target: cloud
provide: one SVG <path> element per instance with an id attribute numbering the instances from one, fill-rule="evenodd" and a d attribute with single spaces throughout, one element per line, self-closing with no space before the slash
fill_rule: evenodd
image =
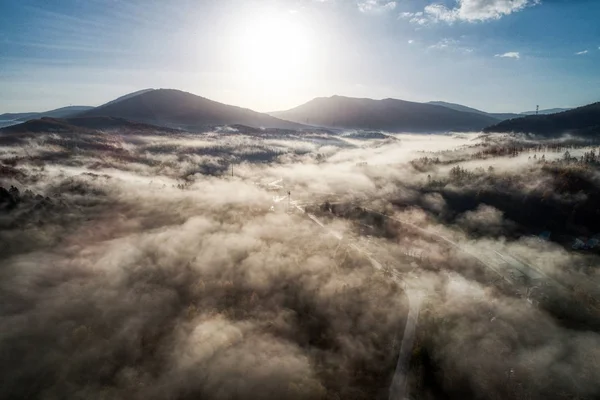
<path id="1" fill-rule="evenodd" d="M 412 40 L 408 40 L 408 44 L 413 44 L 414 42 L 414 40 L 410 39 Z"/>
<path id="2" fill-rule="evenodd" d="M 371 258 L 411 279 L 429 293 L 419 321 L 417 363 L 427 356 L 440 372 L 425 366 L 442 393 L 468 393 L 459 398 L 548 399 L 563 392 L 572 398 L 598 398 L 600 343 L 597 324 L 583 330 L 587 320 L 596 321 L 595 284 L 581 272 L 564 274 L 587 304 L 569 306 L 548 287 L 539 298 L 539 308 L 516 292 L 525 286 L 506 286 L 497 276 L 450 246 L 450 239 L 501 264 L 522 260 L 554 275 L 578 265 L 598 265 L 597 257 L 576 255 L 549 242 L 501 237 L 536 213 L 536 220 L 564 227 L 564 219 L 581 220 L 581 214 L 559 213 L 556 189 L 581 178 L 550 179 L 551 167 L 527 161 L 528 151 L 517 157 L 479 158 L 497 142 L 477 135 L 396 135 L 396 139 L 358 139 L 355 135 L 293 134 L 246 136 L 239 128 L 207 134 L 139 136 L 106 132 L 97 135 L 50 133 L 2 140 L 0 151 L 1 170 L 16 174 L 0 176 L 0 186 L 19 185 L 23 198 L 14 210 L 0 208 L 0 346 L 1 398 L 128 398 L 276 399 L 373 398 L 382 391 L 396 365 L 407 309 L 402 289 L 382 273 L 374 273 Z M 291 188 L 293 200 L 345 239 L 340 242 L 302 213 L 286 213 L 285 189 Z M 447 178 L 452 164 L 473 170 L 494 164 L 494 173 L 476 172 L 469 178 Z M 414 229 L 360 207 L 385 209 L 387 214 L 418 223 Z M 595 210 L 593 199 L 581 196 L 562 207 Z M 423 164 L 428 172 L 418 172 L 407 162 L 427 154 L 439 162 Z M 444 49 L 459 47 L 460 41 L 448 38 L 437 44 Z M 236 177 L 227 175 L 230 156 L 236 155 Z M 589 304 L 593 318 L 575 312 Z M 425 232 L 437 232 L 451 238 L 443 241 Z M 561 153 L 547 152 L 546 158 L 561 157 Z M 533 226 L 521 232 L 537 233 Z M 421 382 L 419 369 L 411 370 Z M 356 249 L 366 248 L 369 258 Z"/>
<path id="3" fill-rule="evenodd" d="M 434 50 L 444 50 L 456 52 L 460 52 L 468 54 L 474 51 L 472 48 L 468 48 L 460 45 L 460 41 L 455 39 L 447 38 L 443 38 L 438 42 L 434 44 L 429 46 L 428 48 Z"/>
<path id="4" fill-rule="evenodd" d="M 447 38 L 443 38 L 438 42 L 434 44 L 429 46 L 430 49 L 446 49 L 450 47 L 452 47 L 458 44 L 458 41 L 453 39 Z"/>
<path id="5" fill-rule="evenodd" d="M 500 54 L 496 54 L 495 57 L 508 58 L 520 59 L 520 53 L 518 52 L 505 52 L 507 53 Z"/>
<path id="6" fill-rule="evenodd" d="M 584 55 L 589 53 L 589 51 L 587 50 L 583 50 L 585 51 L 581 51 L 574 54 L 576 55 Z"/>
<path id="7" fill-rule="evenodd" d="M 358 0 L 357 5 L 360 11 L 364 13 L 374 13 L 385 12 L 393 10 L 396 8 L 396 1 L 378 0 Z"/>
<path id="8" fill-rule="evenodd" d="M 449 8 L 445 5 L 437 3 L 427 5 L 422 12 L 404 12 L 400 14 L 400 18 L 407 19 L 412 23 L 423 25 L 429 23 L 445 22 L 450 24 L 456 22 L 480 22 L 499 19 L 503 17 L 522 10 L 530 6 L 534 6 L 540 4 L 540 0 L 457 0 L 455 7 Z"/>
<path id="9" fill-rule="evenodd" d="M 512 229 L 514 224 L 504 218 L 503 212 L 493 207 L 481 203 L 475 210 L 465 212 L 458 217 L 456 221 L 457 224 L 472 233 L 484 233 L 488 235 L 499 235 L 508 232 Z"/>
<path id="10" fill-rule="evenodd" d="M 427 17 L 426 16 L 425 17 L 423 12 L 404 12 L 399 15 L 399 19 L 407 19 L 412 23 L 418 24 L 420 25 L 424 25 L 429 21 Z"/>

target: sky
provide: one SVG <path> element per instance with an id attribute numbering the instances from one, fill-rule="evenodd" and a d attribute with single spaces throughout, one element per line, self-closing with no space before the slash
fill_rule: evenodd
<path id="1" fill-rule="evenodd" d="M 600 0 L 183 0 L 62 0 L 58 1 L 0 0 L 0 112 L 42 111 L 69 105 L 100 105 L 126 93 L 147 88 L 178 88 L 213 100 L 265 112 L 288 109 L 320 96 L 340 95 L 381 99 L 389 97 L 414 101 L 450 101 L 492 112 L 520 112 L 539 108 L 574 107 L 600 100 Z"/>

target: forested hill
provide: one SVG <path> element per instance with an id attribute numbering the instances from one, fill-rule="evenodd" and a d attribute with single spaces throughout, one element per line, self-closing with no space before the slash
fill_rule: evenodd
<path id="1" fill-rule="evenodd" d="M 500 122 L 484 129 L 485 133 L 502 132 L 529 133 L 544 136 L 559 136 L 565 134 L 569 134 L 581 136 L 594 136 L 600 134 L 600 102 L 599 102 L 567 111 L 559 113 L 546 115 L 534 115 Z"/>

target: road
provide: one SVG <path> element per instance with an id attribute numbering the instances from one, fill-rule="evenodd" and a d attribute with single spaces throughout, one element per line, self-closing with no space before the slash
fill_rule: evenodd
<path id="1" fill-rule="evenodd" d="M 414 343 L 417 324 L 421 306 L 425 295 L 419 290 L 411 288 L 409 283 L 401 277 L 399 271 L 390 269 L 391 278 L 402 286 L 409 302 L 409 312 L 403 335 L 398 359 L 390 390 L 390 400 L 401 400 L 405 399 L 406 385 L 410 360 Z M 330 234 L 339 240 L 343 240 L 343 235 L 326 227 L 317 217 L 301 208 L 296 201 L 291 201 L 290 204 L 300 211 Z M 347 245 L 366 257 L 374 268 L 379 271 L 384 271 L 384 267 L 364 249 L 353 243 Z"/>
<path id="2" fill-rule="evenodd" d="M 475 259 L 509 283 L 512 284 L 522 284 L 515 279 L 514 274 L 519 273 L 527 277 L 532 280 L 542 280 L 555 286 L 565 289 L 564 285 L 546 274 L 538 268 L 518 259 L 514 256 L 491 249 L 485 249 L 479 246 L 477 248 L 471 249 L 465 245 L 461 245 L 446 237 L 434 231 L 422 228 L 410 222 L 396 218 L 368 208 L 362 207 L 365 210 L 379 215 L 415 229 L 420 232 L 437 239 L 466 254 Z"/>
<path id="3" fill-rule="evenodd" d="M 413 223 L 389 216 L 369 208 L 361 207 L 367 211 L 380 215 L 412 228 L 428 236 L 443 242 L 475 259 L 512 285 L 518 283 L 512 271 L 518 271 L 532 279 L 552 282 L 561 287 L 560 283 L 556 282 L 539 270 L 509 255 L 501 253 L 495 250 L 489 251 L 483 251 L 478 248 L 472 250 L 436 232 L 422 228 Z M 391 382 L 389 400 L 407 400 L 406 388 L 410 362 L 421 306 L 425 296 L 424 292 L 417 289 L 417 285 L 412 285 L 395 269 L 387 270 L 392 278 L 403 287 L 409 302 L 409 312 L 403 335 L 395 372 Z M 328 229 L 315 215 L 306 212 L 303 208 L 299 206 L 296 200 L 289 203 L 308 217 L 331 235 L 341 241 L 344 237 L 341 233 Z M 384 267 L 364 249 L 352 242 L 347 245 L 365 256 L 376 270 L 384 271 Z"/>
<path id="4" fill-rule="evenodd" d="M 436 238 L 440 240 L 454 248 L 459 250 L 464 253 L 472 257 L 487 267 L 501 277 L 506 280 L 510 283 L 514 283 L 510 279 L 505 276 L 497 267 L 479 257 L 479 256 L 468 249 L 461 246 L 457 243 L 446 237 L 436 232 L 422 228 L 413 223 L 389 216 L 380 212 L 367 208 L 361 207 L 365 210 L 379 215 L 392 220 L 404 225 L 409 226 L 414 229 L 428 236 Z"/>
<path id="5" fill-rule="evenodd" d="M 366 207 L 360 207 L 366 211 L 377 214 L 406 226 L 408 226 L 425 235 L 436 239 L 454 248 L 476 260 L 507 282 L 513 285 L 522 285 L 522 282 L 518 280 L 520 275 L 524 276 L 533 281 L 538 281 L 542 280 L 562 289 L 567 289 L 564 285 L 546 274 L 538 268 L 523 261 L 512 255 L 500 252 L 495 249 L 486 249 L 481 246 L 470 248 L 468 245 L 460 244 L 445 236 L 435 231 L 423 228 L 411 222 L 390 216 Z M 305 211 L 297 206 L 298 210 Z"/>
<path id="6" fill-rule="evenodd" d="M 389 400 L 404 400 L 406 397 L 406 387 L 409 370 L 410 362 L 420 310 L 424 296 L 421 292 L 408 289 L 406 292 L 409 299 L 409 311 L 407 321 L 405 327 L 399 355 L 395 371 L 390 388 Z"/>

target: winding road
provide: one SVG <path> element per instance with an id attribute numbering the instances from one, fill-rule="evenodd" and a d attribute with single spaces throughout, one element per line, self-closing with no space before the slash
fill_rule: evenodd
<path id="1" fill-rule="evenodd" d="M 412 349 L 414 345 L 415 336 L 420 310 L 424 297 L 424 295 L 419 291 L 408 289 L 406 293 L 409 299 L 409 312 L 402 339 L 400 351 L 395 371 L 390 388 L 389 400 L 402 400 L 406 398 L 406 387 Z"/>
<path id="2" fill-rule="evenodd" d="M 406 385 L 410 361 L 421 305 L 425 296 L 421 291 L 410 287 L 409 283 L 401 277 L 399 272 L 393 269 L 389 271 L 392 279 L 399 283 L 403 288 L 409 303 L 409 312 L 403 335 L 398 359 L 390 390 L 390 400 L 401 400 L 405 399 Z M 304 214 L 310 219 L 337 239 L 341 241 L 343 239 L 343 235 L 326 227 L 315 215 L 308 213 L 294 201 L 289 203 Z M 347 245 L 365 256 L 376 270 L 380 271 L 384 271 L 384 267 L 365 250 L 353 243 Z"/>
<path id="3" fill-rule="evenodd" d="M 365 256 L 376 270 L 390 272 L 390 277 L 402 286 L 409 302 L 409 311 L 401 342 L 400 351 L 390 389 L 389 400 L 407 400 L 407 381 L 411 356 L 416 334 L 416 330 L 421 307 L 427 293 L 410 284 L 396 269 L 385 269 L 380 262 L 373 258 L 370 253 L 354 243 L 346 244 Z M 481 255 L 436 232 L 422 228 L 413 223 L 396 218 L 368 208 L 362 207 L 366 211 L 377 214 L 412 228 L 428 236 L 443 242 L 471 257 L 495 273 L 500 277 L 512 285 L 518 284 L 511 271 L 518 271 L 532 279 L 542 279 L 562 287 L 560 283 L 556 282 L 538 269 L 527 264 L 509 255 L 494 250 Z M 298 204 L 298 201 L 290 201 L 290 204 L 337 239 L 341 241 L 344 237 L 341 233 L 331 230 L 314 215 L 308 212 Z M 481 253 L 480 249 L 476 250 Z"/>

